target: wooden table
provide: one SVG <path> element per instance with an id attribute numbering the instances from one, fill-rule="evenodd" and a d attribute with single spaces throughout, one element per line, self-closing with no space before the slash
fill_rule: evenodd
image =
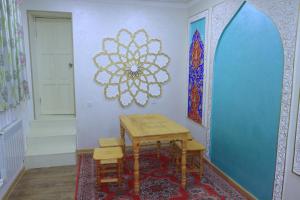
<path id="1" fill-rule="evenodd" d="M 182 177 L 181 184 L 184 189 L 186 185 L 186 147 L 188 136 L 189 130 L 173 121 L 164 116 L 157 114 L 148 114 L 146 115 L 124 115 L 120 116 L 120 132 L 122 143 L 123 152 L 125 153 L 125 133 L 127 133 L 132 142 L 133 147 L 134 165 L 134 188 L 135 194 L 139 194 L 139 151 L 140 143 L 148 141 L 150 142 L 159 141 L 165 141 L 178 140 L 182 142 L 182 160 L 181 165 Z"/>

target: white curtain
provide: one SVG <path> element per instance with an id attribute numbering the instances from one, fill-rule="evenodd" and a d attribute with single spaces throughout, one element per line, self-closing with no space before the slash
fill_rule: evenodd
<path id="1" fill-rule="evenodd" d="M 21 22 L 19 7 L 21 0 L 0 0 L 0 130 L 7 126 L 17 119 L 20 114 L 20 106 L 21 102 L 26 100 L 28 96 L 28 84 L 26 78 L 26 70 L 23 35 L 23 28 Z M 0 133 L 0 189 L 3 182 L 4 164 L 3 147 L 2 135 Z"/>
<path id="2" fill-rule="evenodd" d="M 11 123 L 17 119 L 18 115 L 17 112 L 18 114 L 18 109 L 16 108 L 12 108 L 4 112 L 0 112 L 0 130 Z"/>
<path id="3" fill-rule="evenodd" d="M 28 95 L 28 84 L 26 76 L 26 66 L 24 50 L 24 42 L 22 22 L 20 13 L 19 8 L 19 1 L 15 0 L 0 0 L 0 112 L 8 110 L 17 106 L 23 101 L 27 99 Z"/>

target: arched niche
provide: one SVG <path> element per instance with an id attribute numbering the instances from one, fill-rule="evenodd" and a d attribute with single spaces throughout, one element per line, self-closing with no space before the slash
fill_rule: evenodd
<path id="1" fill-rule="evenodd" d="M 224 30 L 219 40 L 215 54 L 214 61 L 214 65 L 211 124 L 211 148 L 210 150 L 212 162 L 237 182 L 253 194 L 260 199 L 272 199 L 276 160 L 277 144 L 280 116 L 284 62 L 284 57 L 283 48 L 279 32 L 271 19 L 248 3 L 244 3 L 236 14 Z"/>

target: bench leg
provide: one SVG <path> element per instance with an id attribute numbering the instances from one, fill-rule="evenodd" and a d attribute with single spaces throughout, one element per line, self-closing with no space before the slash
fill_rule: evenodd
<path id="1" fill-rule="evenodd" d="M 200 181 L 203 175 L 204 166 L 203 163 L 203 151 L 200 151 L 200 157 L 199 161 L 200 167 L 199 166 L 200 171 L 199 169 L 200 173 Z"/>

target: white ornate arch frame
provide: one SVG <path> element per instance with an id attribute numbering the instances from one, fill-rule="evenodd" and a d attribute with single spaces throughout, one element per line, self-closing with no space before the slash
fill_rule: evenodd
<path id="1" fill-rule="evenodd" d="M 293 168 L 292 170 L 295 174 L 300 176 L 300 143 L 300 96 L 299 94 L 297 101 L 297 110 L 296 131 L 295 140 L 294 155 L 293 164 Z"/>
<path id="2" fill-rule="evenodd" d="M 210 90 L 209 86 L 210 74 L 210 69 L 209 65 L 210 57 L 210 23 L 209 10 L 204 10 L 204 11 L 193 16 L 189 18 L 188 28 L 188 32 L 190 35 L 190 28 L 192 23 L 202 19 L 205 19 L 205 33 L 204 54 L 204 88 L 203 95 L 204 99 L 203 104 L 203 119 L 202 126 L 207 127 L 209 126 L 208 121 L 208 106 L 209 98 L 208 94 Z M 210 145 L 207 137 L 206 137 L 205 145 L 208 149 Z M 209 157 L 209 151 L 206 151 L 206 156 Z M 189 58 L 187 58 L 187 62 L 189 62 Z"/>
<path id="3" fill-rule="evenodd" d="M 275 175 L 273 189 L 273 200 L 281 200 L 282 197 L 287 146 L 287 141 L 289 125 L 289 120 L 291 105 L 292 89 L 294 66 L 294 62 L 296 42 L 297 18 L 298 16 L 299 0 L 249 0 L 247 1 L 263 12 L 272 19 L 274 23 L 277 27 L 281 37 L 284 51 L 284 69 L 283 82 L 281 106 L 280 121 L 278 134 L 277 153 Z M 210 125 L 211 121 L 212 97 L 212 88 L 214 56 L 219 39 L 223 31 L 232 18 L 243 4 L 246 1 L 240 0 L 227 0 L 209 9 L 210 33 L 210 47 L 209 74 L 208 76 L 210 77 L 208 86 L 207 119 L 207 124 Z M 210 127 L 208 125 L 207 144 L 210 145 Z M 206 147 L 210 150 L 210 146 Z"/>

